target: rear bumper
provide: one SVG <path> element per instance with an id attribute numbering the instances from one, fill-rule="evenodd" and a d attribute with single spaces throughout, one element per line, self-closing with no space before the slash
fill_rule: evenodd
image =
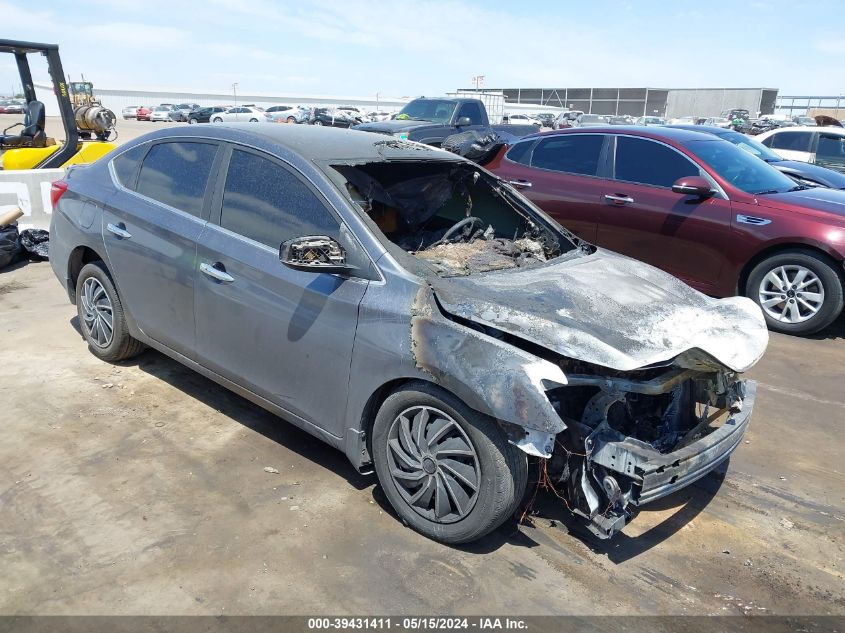
<path id="1" fill-rule="evenodd" d="M 756 383 L 746 380 L 746 388 L 742 411 L 729 418 L 721 427 L 704 437 L 671 453 L 660 453 L 648 445 L 632 438 L 602 433 L 595 437 L 590 460 L 634 480 L 630 502 L 638 506 L 654 501 L 672 493 L 694 482 L 715 469 L 727 459 L 742 441 L 750 420 L 756 396 Z"/>

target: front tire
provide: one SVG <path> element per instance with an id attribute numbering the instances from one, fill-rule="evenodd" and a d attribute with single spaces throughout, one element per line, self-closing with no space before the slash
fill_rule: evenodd
<path id="1" fill-rule="evenodd" d="M 831 260 L 812 251 L 796 249 L 771 256 L 758 264 L 749 275 L 745 293 L 761 307 L 768 326 L 771 330 L 783 333 L 802 336 L 813 334 L 830 325 L 840 314 L 843 308 L 843 280 Z"/>
<path id="2" fill-rule="evenodd" d="M 135 356 L 144 349 L 144 345 L 129 334 L 123 307 L 118 294 L 103 262 L 97 261 L 85 265 L 80 272 L 76 284 L 76 301 L 81 331 L 91 352 L 100 359 L 111 362 L 124 360 Z"/>
<path id="3" fill-rule="evenodd" d="M 318 126 L 322 126 L 324 125 L 322 121 L 318 119 L 316 120 L 315 120 L 313 124 Z"/>
<path id="4" fill-rule="evenodd" d="M 258 121 L 258 119 L 254 118 L 252 118 L 248 120 L 250 121 L 248 122 L 257 123 Z"/>
<path id="5" fill-rule="evenodd" d="M 195 118 L 190 118 L 188 121 L 189 125 L 198 124 L 198 120 Z"/>
<path id="6" fill-rule="evenodd" d="M 389 396 L 380 408 L 373 426 L 371 448 L 376 471 L 383 491 L 403 522 L 422 534 L 440 542 L 453 544 L 470 542 L 488 534 L 514 513 L 523 496 L 527 481 L 527 456 L 509 443 L 503 431 L 496 421 L 471 409 L 453 395 L 432 384 L 417 382 L 404 386 Z"/>
<path id="7" fill-rule="evenodd" d="M 212 120 L 213 123 L 222 123 L 222 118 L 218 117 L 214 117 Z"/>

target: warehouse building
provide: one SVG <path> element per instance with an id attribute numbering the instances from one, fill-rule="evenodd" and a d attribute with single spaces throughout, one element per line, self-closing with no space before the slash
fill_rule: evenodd
<path id="1" fill-rule="evenodd" d="M 513 105 L 521 107 L 531 106 L 563 108 L 604 115 L 657 116 L 671 118 L 686 116 L 708 117 L 719 116 L 722 112 L 735 108 L 745 108 L 753 115 L 774 113 L 778 90 L 767 88 L 702 88 L 676 89 L 654 88 L 498 88 L 482 90 L 504 94 L 506 106 Z M 474 92 L 476 89 L 462 89 L 458 92 Z"/>

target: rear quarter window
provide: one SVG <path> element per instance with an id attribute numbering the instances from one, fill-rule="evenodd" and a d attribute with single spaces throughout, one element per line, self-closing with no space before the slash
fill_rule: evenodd
<path id="1" fill-rule="evenodd" d="M 525 165 L 529 165 L 529 159 L 530 151 L 535 142 L 533 141 L 529 141 L 525 142 L 517 143 L 510 148 L 506 154 L 507 159 L 513 162 Z"/>
<path id="2" fill-rule="evenodd" d="M 139 166 L 141 161 L 150 146 L 145 144 L 136 146 L 117 156 L 112 160 L 112 164 L 116 178 L 121 185 L 130 190 L 134 190 Z"/>

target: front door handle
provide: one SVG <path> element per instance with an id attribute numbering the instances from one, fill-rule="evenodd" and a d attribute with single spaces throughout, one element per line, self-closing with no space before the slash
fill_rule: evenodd
<path id="1" fill-rule="evenodd" d="M 615 205 L 628 205 L 634 203 L 634 199 L 628 196 L 607 194 L 603 198 L 609 203 Z"/>
<path id="2" fill-rule="evenodd" d="M 527 188 L 532 187 L 532 183 L 528 181 L 524 180 L 512 180 L 507 183 L 518 189 Z"/>
<path id="3" fill-rule="evenodd" d="M 125 230 L 125 225 L 122 223 L 116 224 L 109 223 L 106 228 L 110 232 L 122 239 L 128 239 L 132 237 L 132 236 L 129 232 Z"/>
<path id="4" fill-rule="evenodd" d="M 210 277 L 218 281 L 229 283 L 234 281 L 234 277 L 225 272 L 225 270 L 219 262 L 213 265 L 204 262 L 200 264 L 200 271 Z"/>

